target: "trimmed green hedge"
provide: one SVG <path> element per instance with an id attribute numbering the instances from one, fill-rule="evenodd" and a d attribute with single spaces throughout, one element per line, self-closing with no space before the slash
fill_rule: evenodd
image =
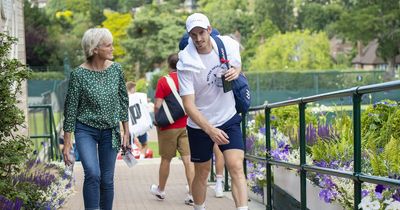
<path id="1" fill-rule="evenodd" d="M 63 72 L 59 72 L 60 71 L 56 72 L 33 72 L 31 75 L 30 79 L 33 80 L 64 80 L 65 78 L 65 76 Z"/>

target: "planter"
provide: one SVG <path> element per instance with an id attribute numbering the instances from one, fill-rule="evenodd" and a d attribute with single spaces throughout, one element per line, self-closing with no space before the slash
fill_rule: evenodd
<path id="1" fill-rule="evenodd" d="M 292 170 L 288 170 L 282 167 L 277 167 L 273 167 L 274 180 L 274 184 L 279 187 L 292 197 L 298 201 L 300 201 L 300 177 Z M 322 200 L 319 197 L 320 188 L 312 184 L 311 182 L 307 180 L 306 188 L 307 196 L 306 194 L 307 200 L 307 208 L 311 210 L 342 210 L 345 209 L 338 204 L 334 203 L 326 203 Z"/>
<path id="2" fill-rule="evenodd" d="M 250 190 L 248 190 L 248 196 L 250 200 L 255 201 L 261 203 L 263 203 L 263 196 L 260 195 L 255 193 Z"/>

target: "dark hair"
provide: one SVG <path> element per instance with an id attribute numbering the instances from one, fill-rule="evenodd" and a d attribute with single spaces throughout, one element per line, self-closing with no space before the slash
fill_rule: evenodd
<path id="1" fill-rule="evenodd" d="M 167 60 L 168 62 L 168 64 L 169 68 L 176 71 L 177 69 L 177 67 L 176 66 L 179 59 L 178 56 L 179 55 L 175 53 L 170 55 L 169 55 Z"/>

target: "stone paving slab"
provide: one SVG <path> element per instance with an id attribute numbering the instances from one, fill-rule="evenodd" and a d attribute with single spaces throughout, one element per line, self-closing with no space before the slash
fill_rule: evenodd
<path id="1" fill-rule="evenodd" d="M 113 210 L 160 210 L 164 209 L 173 210 L 190 210 L 194 208 L 183 203 L 186 196 L 186 181 L 183 164 L 178 158 L 174 158 L 171 164 L 170 175 L 167 184 L 166 191 L 167 195 L 165 201 L 158 201 L 149 191 L 150 185 L 157 182 L 158 178 L 158 170 L 160 159 L 156 158 L 140 160 L 138 164 L 132 168 L 128 168 L 122 160 L 117 160 L 115 175 L 115 190 Z M 77 161 L 74 170 L 76 181 L 73 195 L 68 199 L 62 209 L 69 210 L 84 210 L 82 191 L 83 179 L 83 169 L 80 163 Z M 208 188 L 206 202 L 207 210 L 234 210 L 235 207 L 229 191 L 224 198 L 215 198 L 211 182 Z M 249 206 L 251 210 L 265 209 L 264 206 L 255 202 L 249 202 Z"/>

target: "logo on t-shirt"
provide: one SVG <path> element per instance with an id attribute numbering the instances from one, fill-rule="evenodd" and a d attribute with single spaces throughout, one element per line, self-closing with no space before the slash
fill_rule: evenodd
<path id="1" fill-rule="evenodd" d="M 207 77 L 207 82 L 208 86 L 215 85 L 218 87 L 222 87 L 222 80 L 221 78 L 222 72 L 227 71 L 220 65 L 216 65 L 208 72 Z"/>

